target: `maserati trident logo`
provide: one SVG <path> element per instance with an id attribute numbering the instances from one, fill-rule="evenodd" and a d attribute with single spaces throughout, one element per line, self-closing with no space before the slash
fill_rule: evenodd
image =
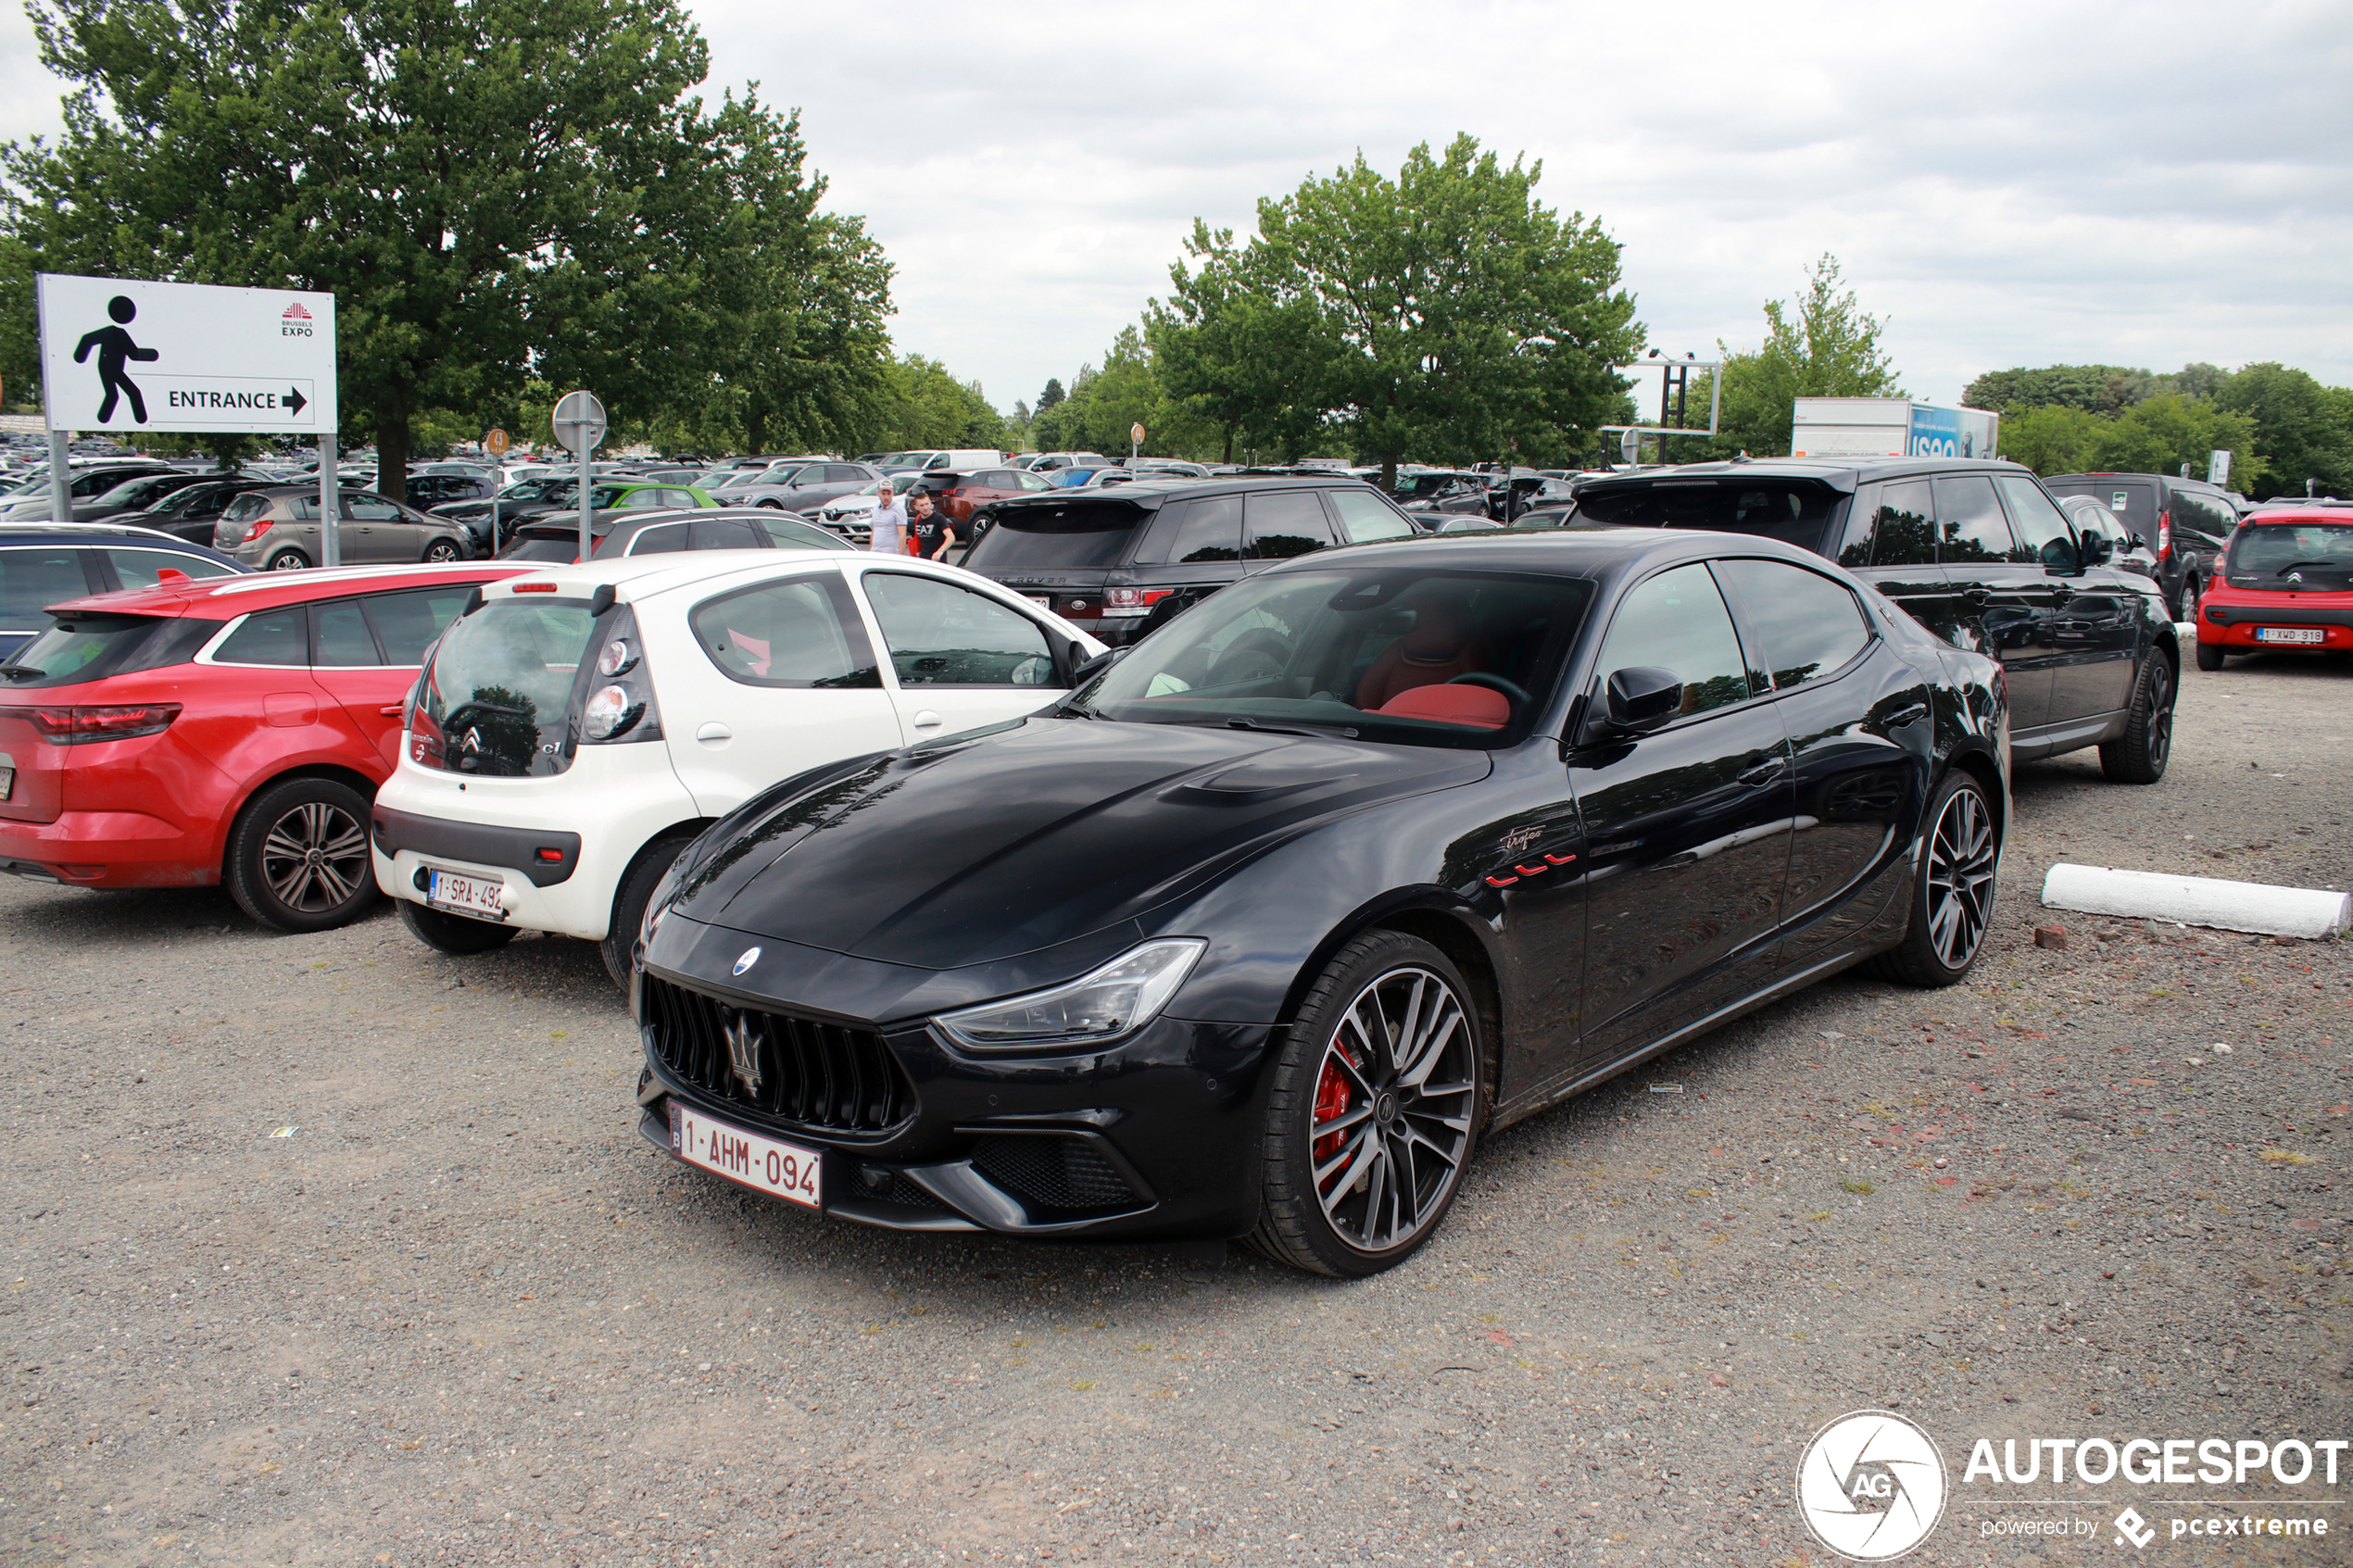
<path id="1" fill-rule="evenodd" d="M 734 1074 L 748 1095 L 758 1097 L 761 1083 L 759 1056 L 761 1040 L 758 1027 L 749 1016 L 731 1011 L 724 1021 L 724 1032 Z"/>

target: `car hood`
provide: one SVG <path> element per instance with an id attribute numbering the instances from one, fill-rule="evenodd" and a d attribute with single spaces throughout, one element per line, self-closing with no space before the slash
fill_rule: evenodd
<path id="1" fill-rule="evenodd" d="M 1071 940 L 1138 916 L 1203 887 L 1281 842 L 1342 813 L 1483 778 L 1492 765 L 1486 752 L 1367 745 L 1214 728 L 1044 718 L 859 762 L 812 787 L 787 786 L 749 806 L 698 847 L 675 909 L 692 920 L 855 956 L 941 969 L 997 960 Z"/>

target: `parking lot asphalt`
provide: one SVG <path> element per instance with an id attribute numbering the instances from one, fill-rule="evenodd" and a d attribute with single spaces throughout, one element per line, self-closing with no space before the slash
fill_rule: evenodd
<path id="1" fill-rule="evenodd" d="M 1964 1480 L 1975 1439 L 2333 1437 L 2347 1432 L 2353 1298 L 2343 1174 L 2353 1120 L 2353 942 L 2284 943 L 2041 910 L 2040 878 L 2054 859 L 2353 888 L 2353 661 L 2264 657 L 2185 679 L 2171 773 L 2154 788 L 2104 784 L 2091 753 L 2022 768 L 1993 947 L 1966 985 L 1934 994 L 1841 978 L 1491 1139 L 1446 1229 L 1405 1267 L 1357 1285 L 1302 1277 L 1247 1256 L 893 1236 L 772 1207 L 671 1164 L 635 1135 L 635 1036 L 589 945 L 530 937 L 477 960 L 431 954 L 387 914 L 317 937 L 262 935 L 217 891 L 127 895 L 0 884 L 0 1032 L 9 1039 L 0 1247 L 0 1561 L 97 1563 L 1827 1563 L 1792 1494 L 1800 1450 L 1823 1422 L 1857 1407 L 1895 1407 L 1935 1437 L 1950 1482 L 1943 1519 L 1909 1562 L 2007 1564 L 2119 1556 L 2108 1520 L 2129 1503 L 2160 1533 L 2153 1561 L 2318 1564 L 2353 1560 L 2353 1461 L 2332 1487 Z M 2166 1539 L 2171 1522 L 2222 1503 L 2334 1523 L 2336 1538 Z M 2064 951 L 2034 947 L 2035 925 L 2065 926 Z"/>

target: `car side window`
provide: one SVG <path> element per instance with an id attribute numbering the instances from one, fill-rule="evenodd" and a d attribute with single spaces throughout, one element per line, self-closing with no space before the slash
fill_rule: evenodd
<path id="1" fill-rule="evenodd" d="M 212 657 L 215 663 L 302 668 L 309 665 L 308 620 L 306 607 L 297 606 L 252 613 L 220 644 Z"/>
<path id="2" fill-rule="evenodd" d="M 312 661 L 316 666 L 332 668 L 377 667 L 388 662 L 379 649 L 361 604 L 355 598 L 313 606 L 312 623 L 313 647 Z"/>
<path id="3" fill-rule="evenodd" d="M 837 537 L 822 528 L 779 515 L 756 516 L 752 521 L 759 530 L 767 536 L 768 543 L 777 548 L 839 548 L 841 543 Z"/>
<path id="4" fill-rule="evenodd" d="M 1936 478 L 1934 482 L 1940 558 L 1944 563 L 2002 562 L 2010 559 L 2017 544 L 1995 495 L 1992 480 L 1982 474 Z"/>
<path id="5" fill-rule="evenodd" d="M 1156 560 L 1178 565 L 1240 559 L 1242 504 L 1239 495 L 1223 495 L 1180 503 L 1174 519 L 1164 517 L 1154 527 L 1151 547 Z"/>
<path id="6" fill-rule="evenodd" d="M 1750 558 L 1717 562 L 1716 571 L 1741 607 L 1741 626 L 1752 666 L 1752 680 L 1760 664 L 1775 690 L 1783 690 L 1839 671 L 1866 648 L 1870 639 L 1870 625 L 1848 587 L 1818 573 L 1788 563 Z"/>
<path id="7" fill-rule="evenodd" d="M 2074 571 L 2080 563 L 2075 537 L 2064 515 L 2033 481 L 2019 475 L 2000 475 L 1994 481 L 2007 507 L 2020 543 L 2011 556 L 2012 560 Z"/>
<path id="8" fill-rule="evenodd" d="M 1328 498 L 1340 520 L 1342 532 L 1350 543 L 1363 543 L 1414 536 L 1415 530 L 1409 521 L 1370 492 L 1340 489 L 1328 492 Z"/>
<path id="9" fill-rule="evenodd" d="M 1244 504 L 1245 557 L 1254 559 L 1287 559 L 1309 553 L 1331 545 L 1330 528 L 1316 493 L 1310 489 L 1249 494 Z"/>
<path id="10" fill-rule="evenodd" d="M 888 571 L 867 571 L 862 580 L 900 685 L 1051 686 L 1058 684 L 1051 651 L 1043 628 L 1032 619 L 978 593 L 932 578 Z"/>
<path id="11" fill-rule="evenodd" d="M 381 647 L 385 664 L 396 667 L 421 666 L 427 649 L 462 611 L 473 590 L 471 583 L 371 596 L 359 601 Z"/>
<path id="12" fill-rule="evenodd" d="M 190 578 L 209 578 L 230 574 L 232 569 L 222 563 L 201 557 L 145 549 L 107 547 L 104 551 L 124 589 L 155 586 L 163 569 L 176 571 Z"/>
<path id="13" fill-rule="evenodd" d="M 1049 482 L 1035 471 L 1021 471 L 1016 476 L 1019 486 L 1022 490 L 1030 492 L 1042 491 L 1052 488 Z"/>
<path id="14" fill-rule="evenodd" d="M 879 670 L 846 585 L 837 572 L 830 572 L 764 583 L 704 602 L 690 612 L 689 622 L 705 655 L 729 679 L 748 685 L 786 688 L 879 688 Z"/>
<path id="15" fill-rule="evenodd" d="M 94 590 L 84 571 L 81 553 L 73 548 L 0 548 L 0 627 L 14 630 L 48 625 L 43 608 L 49 604 L 84 596 Z"/>
<path id="16" fill-rule="evenodd" d="M 1745 700 L 1751 693 L 1739 642 L 1720 592 L 1705 565 L 1693 564 L 1664 571 L 1635 586 L 1621 601 L 1603 646 L 1598 670 L 1603 681 L 1618 670 L 1644 667 L 1672 670 L 1683 685 L 1682 714 L 1699 713 Z"/>
<path id="17" fill-rule="evenodd" d="M 828 465 L 824 468 L 823 483 L 859 483 L 866 482 L 875 477 L 862 469 L 849 465 Z M 812 478 L 804 483 L 815 483 L 820 482 Z"/>
<path id="18" fill-rule="evenodd" d="M 635 556 L 685 551 L 687 547 L 686 523 L 661 524 L 640 531 L 632 541 L 626 554 Z"/>
<path id="19" fill-rule="evenodd" d="M 746 518 L 734 515 L 694 519 L 689 523 L 686 547 L 691 550 L 766 548 L 766 542 L 755 533 L 751 521 Z"/>
<path id="20" fill-rule="evenodd" d="M 1933 565 L 1936 560 L 1933 497 L 1927 481 L 1889 483 L 1881 488 L 1871 520 L 1869 562 L 1872 567 Z"/>
<path id="21" fill-rule="evenodd" d="M 695 508 L 700 504 L 693 494 L 688 490 L 666 487 L 657 492 L 661 507 L 684 509 Z"/>
<path id="22" fill-rule="evenodd" d="M 370 523 L 405 521 L 401 509 L 386 498 L 373 496 L 346 496 L 344 503 L 346 517 L 351 520 Z"/>

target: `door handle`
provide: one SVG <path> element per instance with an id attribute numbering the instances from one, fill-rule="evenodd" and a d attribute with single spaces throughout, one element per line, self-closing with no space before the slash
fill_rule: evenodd
<path id="1" fill-rule="evenodd" d="M 911 721 L 913 727 L 919 729 L 939 728 L 945 721 L 936 710 L 925 709 L 915 712 Z"/>
<path id="2" fill-rule="evenodd" d="M 2071 586 L 2065 583 L 2060 583 L 2056 586 L 2053 602 L 2055 606 L 2063 607 L 2076 597 L 2076 592 Z"/>
<path id="3" fill-rule="evenodd" d="M 1967 602 L 1973 606 L 1982 606 L 1988 602 L 1992 596 L 1990 589 L 1981 585 L 1970 587 L 1965 590 L 1962 596 Z"/>
<path id="4" fill-rule="evenodd" d="M 1756 765 L 1736 775 L 1737 782 L 1744 785 L 1755 786 L 1766 784 L 1784 771 L 1786 764 L 1781 759 L 1776 758 L 1767 762 Z"/>
<path id="5" fill-rule="evenodd" d="M 1925 703 L 1914 703 L 1888 715 L 1883 721 L 1890 727 L 1899 727 L 1928 717 L 1929 709 Z"/>
<path id="6" fill-rule="evenodd" d="M 380 708 L 380 715 L 388 718 L 397 718 L 402 716 L 405 705 L 396 703 L 384 706 Z"/>

